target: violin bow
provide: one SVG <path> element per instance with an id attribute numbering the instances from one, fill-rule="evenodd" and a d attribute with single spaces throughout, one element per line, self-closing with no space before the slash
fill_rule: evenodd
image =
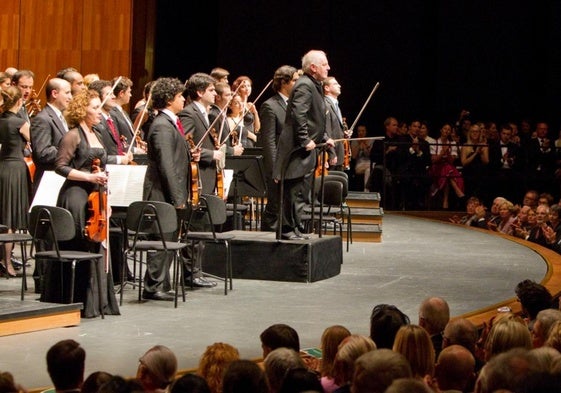
<path id="1" fill-rule="evenodd" d="M 118 84 L 119 84 L 123 77 L 121 76 L 120 75 L 111 88 L 111 94 L 107 94 L 105 98 L 103 100 L 101 104 L 102 109 L 103 107 L 107 102 L 110 98 Z"/>
<path id="2" fill-rule="evenodd" d="M 145 103 L 144 107 L 138 116 L 135 120 L 136 126 L 133 133 L 133 139 L 129 145 L 127 152 L 127 156 L 131 151 L 133 146 L 140 129 L 140 128 L 143 123 L 143 119 L 146 114 L 147 114 L 149 105 L 151 103 L 152 97 L 152 91 L 150 88 L 150 91 Z"/>
<path id="3" fill-rule="evenodd" d="M 361 109 L 356 118 L 349 129 L 351 131 L 351 135 L 354 130 L 354 129 L 366 107 L 374 94 L 379 87 L 381 82 L 377 82 L 373 88 L 370 94 L 364 103 Z"/>
<path id="4" fill-rule="evenodd" d="M 37 93 L 37 96 L 39 96 L 44 88 L 45 88 L 46 84 L 48 81 L 51 75 L 52 74 L 48 74 L 44 81 L 43 82 L 43 83 Z"/>

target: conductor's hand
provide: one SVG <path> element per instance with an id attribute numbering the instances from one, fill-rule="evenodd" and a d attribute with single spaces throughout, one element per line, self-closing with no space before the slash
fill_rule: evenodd
<path id="1" fill-rule="evenodd" d="M 314 141 L 312 139 L 305 147 L 306 151 L 310 151 L 314 149 L 315 149 L 316 145 Z"/>

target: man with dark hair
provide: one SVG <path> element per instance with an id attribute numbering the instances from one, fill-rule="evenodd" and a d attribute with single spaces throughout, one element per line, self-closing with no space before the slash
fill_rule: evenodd
<path id="1" fill-rule="evenodd" d="M 522 312 L 528 319 L 528 326 L 531 332 L 538 313 L 543 310 L 551 307 L 553 298 L 549 291 L 542 285 L 528 279 L 518 283 L 515 289 L 515 293 L 522 306 Z"/>
<path id="2" fill-rule="evenodd" d="M 50 377 L 54 385 L 56 392 L 79 392 L 83 383 L 84 379 L 85 359 L 86 355 L 85 351 L 78 342 L 69 339 L 60 341 L 52 346 L 48 351 L 46 355 L 47 369 Z"/>
<path id="3" fill-rule="evenodd" d="M 220 67 L 216 67 L 211 70 L 210 76 L 216 80 L 216 82 L 224 83 L 228 84 L 228 76 L 231 74 L 225 69 Z"/>
<path id="4" fill-rule="evenodd" d="M 325 96 L 326 108 L 326 131 L 329 136 L 334 139 L 342 139 L 346 136 L 345 133 L 347 126 L 339 106 L 338 98 L 341 93 L 341 86 L 335 77 L 329 76 L 323 81 L 323 91 Z M 328 150 L 329 162 L 329 168 L 332 170 L 340 171 L 344 170 L 345 151 L 344 146 L 342 141 L 336 143 L 334 148 Z"/>
<path id="5" fill-rule="evenodd" d="M 298 333 L 291 327 L 285 324 L 275 324 L 270 326 L 260 334 L 260 338 L 263 351 L 263 359 L 272 351 L 278 348 L 284 347 L 292 349 L 298 353 L 300 350 L 300 345 Z"/>
<path id="6" fill-rule="evenodd" d="M 116 105 L 111 109 L 110 114 L 120 135 L 124 136 L 126 141 L 125 148 L 129 145 L 133 143 L 132 153 L 146 153 L 136 142 L 135 133 L 134 135 L 135 130 L 130 116 L 124 111 L 123 106 L 128 105 L 132 96 L 131 89 L 132 91 L 133 82 L 128 78 L 122 77 L 120 81 L 115 85 L 118 78 L 114 78 L 111 84 L 116 86 L 113 92 L 115 96 L 115 101 Z"/>
<path id="7" fill-rule="evenodd" d="M 393 305 L 383 304 L 379 304 L 374 307 L 371 314 L 370 323 L 370 337 L 376 344 L 377 348 L 383 348 L 392 349 L 395 336 L 400 327 L 410 323 L 409 317 L 406 315 Z"/>
<path id="8" fill-rule="evenodd" d="M 178 79 L 166 78 L 160 78 L 155 83 L 152 90 L 153 105 L 159 112 L 150 127 L 148 135 L 148 164 L 144 182 L 143 199 L 167 202 L 179 209 L 185 208 L 189 200 L 190 180 L 189 164 L 191 160 L 191 152 L 184 138 L 184 133 L 176 114 L 182 109 L 185 100 L 183 96 L 184 86 Z M 170 293 L 171 288 L 169 273 L 169 268 L 173 257 L 171 253 L 163 251 L 149 255 L 148 266 L 144 280 L 143 298 L 148 299 L 170 301 L 174 300 L 174 294 Z M 172 240 L 175 234 L 169 234 L 170 238 L 165 240 Z"/>
<path id="9" fill-rule="evenodd" d="M 277 149 L 278 141 L 282 131 L 286 114 L 287 103 L 291 92 L 294 85 L 299 76 L 296 68 L 288 65 L 285 65 L 278 68 L 274 74 L 272 87 L 276 94 L 269 98 L 260 106 L 259 117 L 261 121 L 261 126 L 258 138 L 258 146 L 263 148 L 263 160 L 265 174 L 265 178 L 267 183 L 267 204 L 262 218 L 261 227 L 261 231 L 276 231 L 278 222 L 279 202 L 279 189 L 277 184 L 273 179 L 273 167 L 277 157 Z"/>
<path id="10" fill-rule="evenodd" d="M 61 78 L 64 79 L 70 83 L 71 87 L 72 97 L 81 91 L 88 89 L 85 83 L 84 84 L 84 79 L 81 73 L 79 73 L 75 68 L 70 68 L 61 74 Z"/>
<path id="11" fill-rule="evenodd" d="M 288 102 L 286 116 L 283 130 L 279 139 L 278 152 L 273 171 L 273 177 L 276 182 L 284 181 L 282 229 L 282 238 L 286 240 L 301 240 L 305 238 L 300 231 L 301 195 L 307 196 L 306 177 L 310 175 L 316 166 L 317 160 L 316 145 L 322 142 L 333 148 L 334 142 L 325 132 L 326 120 L 326 109 L 322 87 L 322 82 L 327 78 L 330 67 L 325 52 L 318 50 L 311 50 L 302 57 L 302 68 L 304 73 L 296 82 L 293 88 Z"/>
<path id="12" fill-rule="evenodd" d="M 12 77 L 12 85 L 16 86 L 21 91 L 24 104 L 19 111 L 17 115 L 21 118 L 29 122 L 30 122 L 30 117 L 28 113 L 25 105 L 28 101 L 32 92 L 34 84 L 34 73 L 29 70 L 18 70 Z"/>

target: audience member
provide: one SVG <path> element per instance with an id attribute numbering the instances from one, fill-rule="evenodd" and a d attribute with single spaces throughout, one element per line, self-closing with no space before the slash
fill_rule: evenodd
<path id="1" fill-rule="evenodd" d="M 561 320 L 561 311 L 554 309 L 546 309 L 541 311 L 537 314 L 535 322 L 531 331 L 532 340 L 532 344 L 534 348 L 538 348 L 543 346 L 549 336 L 549 334 L 554 323 Z"/>
<path id="2" fill-rule="evenodd" d="M 298 333 L 291 327 L 285 324 L 274 324 L 263 331 L 260 336 L 261 344 L 263 351 L 263 358 L 266 358 L 269 353 L 275 349 L 283 347 L 292 349 L 298 353 L 300 350 L 300 345 Z"/>
<path id="3" fill-rule="evenodd" d="M 561 353 L 556 349 L 551 347 L 543 346 L 542 347 L 533 349 L 529 351 L 529 355 L 535 365 L 537 365 L 540 370 L 544 371 L 551 372 L 555 361 L 558 359 L 561 359 Z"/>
<path id="4" fill-rule="evenodd" d="M 383 348 L 392 349 L 395 337 L 395 336 L 400 327 L 410 323 L 409 317 L 393 305 L 383 304 L 377 304 L 372 311 L 370 321 L 370 337 L 375 343 L 378 348 Z"/>
<path id="5" fill-rule="evenodd" d="M 27 392 L 24 388 L 19 385 L 15 383 L 13 375 L 9 372 L 0 372 L 0 393 L 14 393 L 14 392 L 18 393 L 20 392 L 25 393 Z"/>
<path id="6" fill-rule="evenodd" d="M 156 345 L 150 349 L 140 358 L 138 367 L 136 377 L 140 382 L 145 392 L 162 392 L 166 390 L 169 385 L 173 382 L 177 369 L 177 360 L 175 355 L 168 347 L 161 345 Z"/>
<path id="7" fill-rule="evenodd" d="M 316 374 L 305 368 L 289 369 L 286 375 L 281 386 L 280 393 L 291 393 L 314 392 L 318 392 L 322 393 L 324 392 L 321 384 Z"/>
<path id="8" fill-rule="evenodd" d="M 270 352 L 265 359 L 264 364 L 264 368 L 269 387 L 269 393 L 276 393 L 280 392 L 283 381 L 289 370 L 300 368 L 305 368 L 305 365 L 300 357 L 299 353 L 292 349 L 281 347 Z"/>
<path id="9" fill-rule="evenodd" d="M 475 124 L 470 126 L 466 143 L 461 147 L 460 154 L 460 162 L 462 166 L 462 172 L 465 183 L 466 194 L 476 196 L 489 202 L 489 189 L 487 180 L 489 159 L 489 148 L 486 139 L 482 134 L 481 128 Z"/>
<path id="10" fill-rule="evenodd" d="M 263 371 L 255 362 L 248 360 L 236 360 L 229 365 L 224 374 L 223 381 L 223 393 L 267 393 L 268 391 L 267 381 Z M 177 393 L 172 390 L 172 393 Z"/>
<path id="11" fill-rule="evenodd" d="M 145 391 L 141 383 L 136 379 L 125 379 L 120 376 L 113 376 L 97 390 L 97 393 L 140 393 Z"/>
<path id="12" fill-rule="evenodd" d="M 470 391 L 467 387 L 473 387 L 475 380 L 475 359 L 472 353 L 467 349 L 460 345 L 452 345 L 442 349 L 435 366 L 435 376 L 437 385 L 441 392 L 457 392 Z"/>
<path id="13" fill-rule="evenodd" d="M 407 325 L 400 328 L 396 335 L 393 350 L 394 351 L 403 355 L 408 360 L 414 377 L 428 381 L 432 380 L 434 374 L 435 356 L 435 351 L 430 337 L 427 331 L 418 325 Z"/>
<path id="14" fill-rule="evenodd" d="M 474 356 L 476 364 L 474 370 L 479 371 L 483 365 L 483 362 L 476 356 L 477 346 L 479 335 L 477 328 L 471 321 L 463 318 L 457 318 L 450 321 L 446 326 L 443 333 L 443 349 L 449 346 L 455 345 L 459 345 L 465 348 Z"/>
<path id="15" fill-rule="evenodd" d="M 530 349 L 532 348 L 532 342 L 529 330 L 523 322 L 504 318 L 494 323 L 486 340 L 485 345 L 485 359 L 487 362 L 495 356 L 511 349 L 521 347 L 521 348 Z"/>
<path id="16" fill-rule="evenodd" d="M 365 353 L 356 360 L 355 370 L 353 380 L 351 391 L 354 393 L 382 393 L 391 385 L 394 380 L 401 378 L 412 378 L 412 373 L 411 368 L 406 358 L 400 354 L 388 349 L 380 349 Z"/>
<path id="17" fill-rule="evenodd" d="M 499 390 L 503 390 L 514 392 L 523 382 L 529 376 L 538 372 L 538 368 L 529 356 L 529 350 L 522 348 L 515 348 L 494 357 L 484 366 L 477 379 L 474 393 L 492 393 Z"/>
<path id="18" fill-rule="evenodd" d="M 446 301 L 439 297 L 431 297 L 424 300 L 421 304 L 419 311 L 419 325 L 429 333 L 435 352 L 435 356 L 438 356 L 442 348 L 442 333 L 450 318 L 450 312 L 449 307 Z"/>
<path id="19" fill-rule="evenodd" d="M 86 355 L 85 351 L 78 342 L 70 339 L 60 341 L 52 346 L 48 351 L 46 355 L 47 369 L 56 391 L 57 392 L 79 391 L 81 389 L 84 379 L 85 359 Z"/>
<path id="20" fill-rule="evenodd" d="M 554 322 L 549 331 L 549 333 L 544 345 L 548 347 L 551 347 L 561 352 L 561 321 L 556 321 L 558 322 Z"/>
<path id="21" fill-rule="evenodd" d="M 81 389 L 81 393 L 97 393 L 101 386 L 111 380 L 113 376 L 109 373 L 102 371 L 97 371 L 90 374 L 84 381 Z"/>
<path id="22" fill-rule="evenodd" d="M 200 360 L 197 374 L 205 379 L 212 393 L 222 393 L 222 380 L 224 372 L 230 363 L 235 360 L 239 360 L 240 358 L 238 350 L 234 347 L 225 343 L 215 343 L 207 347 Z"/>
<path id="23" fill-rule="evenodd" d="M 466 213 L 464 216 L 460 217 L 456 215 L 453 216 L 448 220 L 453 223 L 460 224 L 468 226 L 471 226 L 478 217 L 476 213 L 476 207 L 480 205 L 480 200 L 476 197 L 469 197 L 466 202 Z"/>
<path id="24" fill-rule="evenodd" d="M 212 393 L 208 385 L 206 380 L 202 377 L 198 375 L 192 374 L 186 374 L 181 377 L 175 380 L 171 386 L 170 393 Z"/>
<path id="25" fill-rule="evenodd" d="M 495 223 L 488 223 L 488 229 L 502 233 L 512 235 L 514 231 L 514 223 L 517 211 L 514 205 L 509 201 L 503 201 L 499 207 L 499 221 Z"/>
<path id="26" fill-rule="evenodd" d="M 333 377 L 333 367 L 339 346 L 343 340 L 351 335 L 350 331 L 341 325 L 336 325 L 329 327 L 323 332 L 321 340 L 321 346 L 322 354 L 320 371 L 321 373 L 321 383 L 325 392 L 330 393 L 335 389 L 335 385 Z"/>
<path id="27" fill-rule="evenodd" d="M 434 391 L 425 384 L 417 379 L 413 378 L 400 378 L 393 381 L 391 385 L 385 390 L 385 393 L 433 393 Z"/>
<path id="28" fill-rule="evenodd" d="M 532 331 L 533 327 L 534 321 L 540 311 L 551 307 L 553 298 L 547 289 L 542 285 L 528 279 L 518 283 L 515 289 L 515 293 L 522 306 L 522 313 L 527 319 L 528 328 Z"/>
<path id="29" fill-rule="evenodd" d="M 335 386 L 330 387 L 331 391 L 338 393 L 343 393 L 348 392 L 350 388 L 355 367 L 355 361 L 363 354 L 376 349 L 376 345 L 369 337 L 358 335 L 352 335 L 343 340 L 343 341 L 340 345 L 333 364 L 333 369 L 332 373 Z"/>

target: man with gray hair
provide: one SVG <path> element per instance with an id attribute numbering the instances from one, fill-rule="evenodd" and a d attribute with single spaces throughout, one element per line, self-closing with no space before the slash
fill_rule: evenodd
<path id="1" fill-rule="evenodd" d="M 302 67 L 304 74 L 296 81 L 289 98 L 283 130 L 279 139 L 277 159 L 273 169 L 273 179 L 277 182 L 284 181 L 282 229 L 282 238 L 286 240 L 301 240 L 305 238 L 299 230 L 302 206 L 299 206 L 300 195 L 306 195 L 306 177 L 314 170 L 317 160 L 316 145 L 320 143 L 333 147 L 335 142 L 326 134 L 326 107 L 323 95 L 322 82 L 327 78 L 330 67 L 325 52 L 318 50 L 311 50 L 302 57 Z"/>
<path id="2" fill-rule="evenodd" d="M 442 344 L 443 338 L 442 333 L 450 318 L 450 313 L 448 303 L 443 298 L 437 297 L 431 297 L 424 300 L 421 304 L 419 311 L 419 325 L 426 330 L 429 334 L 435 350 L 435 355 L 437 358 L 442 348 Z"/>
<path id="3" fill-rule="evenodd" d="M 412 377 L 412 372 L 408 361 L 403 355 L 388 349 L 379 349 L 362 354 L 355 362 L 355 370 L 351 390 L 354 393 L 382 393 L 390 386 L 395 379 Z"/>
<path id="4" fill-rule="evenodd" d="M 265 375 L 268 381 L 270 392 L 274 393 L 278 392 L 281 388 L 284 378 L 290 369 L 306 368 L 298 352 L 297 352 L 292 349 L 281 347 L 270 352 L 265 359 L 264 364 Z"/>
<path id="5" fill-rule="evenodd" d="M 532 344 L 534 348 L 538 348 L 543 346 L 548 337 L 552 327 L 554 323 L 561 320 L 561 311 L 556 309 L 547 309 L 540 311 L 537 315 L 535 322 L 531 331 L 532 339 Z"/>

